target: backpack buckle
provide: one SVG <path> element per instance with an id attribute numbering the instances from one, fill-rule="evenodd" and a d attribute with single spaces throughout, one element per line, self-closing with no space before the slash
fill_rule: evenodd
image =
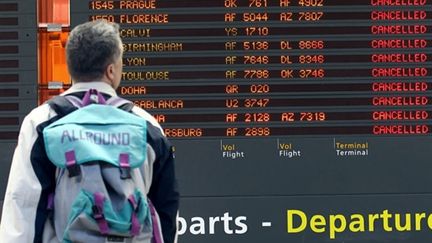
<path id="1" fill-rule="evenodd" d="M 129 154 L 125 153 L 121 153 L 119 156 L 119 162 L 120 168 L 119 166 L 120 172 L 120 178 L 124 180 L 125 179 L 131 179 L 131 171 L 129 161 Z"/>
<path id="2" fill-rule="evenodd" d="M 98 91 L 94 89 L 89 89 L 85 94 L 82 100 L 83 106 L 85 106 L 91 104 L 106 104 L 106 101 L 102 94 L 98 92 Z"/>
<path id="3" fill-rule="evenodd" d="M 94 200 L 94 204 L 92 207 L 93 218 L 95 219 L 98 225 L 99 229 L 99 230 L 102 234 L 107 235 L 109 232 L 109 227 L 108 223 L 105 219 L 103 211 L 104 203 L 105 198 L 103 194 L 99 192 L 97 192 L 93 194 Z"/>
<path id="4" fill-rule="evenodd" d="M 121 167 L 119 168 L 120 170 L 120 178 L 124 180 L 125 179 L 130 179 L 132 178 L 130 168 L 125 167 Z"/>
<path id="5" fill-rule="evenodd" d="M 77 164 L 73 164 L 75 165 L 68 166 L 67 169 L 69 173 L 69 177 L 75 177 L 80 175 L 81 174 L 81 170 L 79 165 Z"/>
<path id="6" fill-rule="evenodd" d="M 93 218 L 97 221 L 105 218 L 104 217 L 103 211 L 99 206 L 95 205 L 93 205 L 92 208 Z"/>
<path id="7" fill-rule="evenodd" d="M 65 153 L 66 165 L 66 167 L 69 173 L 69 177 L 73 177 L 77 176 L 81 174 L 81 170 L 79 164 L 77 164 L 74 150 L 72 150 Z"/>
<path id="8" fill-rule="evenodd" d="M 106 239 L 105 243 L 126 243 L 126 239 L 125 237 L 117 236 L 108 236 Z"/>

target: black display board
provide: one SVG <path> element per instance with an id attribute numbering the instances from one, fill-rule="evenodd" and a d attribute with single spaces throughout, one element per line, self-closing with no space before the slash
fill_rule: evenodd
<path id="1" fill-rule="evenodd" d="M 23 0 L 17 0 L 15 1 L 0 1 L 0 196 L 0 208 L 2 207 L 12 156 L 18 136 L 19 127 L 24 117 L 31 109 L 37 105 L 37 55 L 36 2 L 29 3 Z"/>

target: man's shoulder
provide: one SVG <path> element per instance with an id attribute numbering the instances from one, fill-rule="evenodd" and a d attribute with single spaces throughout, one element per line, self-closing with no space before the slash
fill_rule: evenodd
<path id="1" fill-rule="evenodd" d="M 137 115 L 141 117 L 147 121 L 153 126 L 160 130 L 163 134 L 163 130 L 161 126 L 153 116 L 149 113 L 143 109 L 137 106 L 135 106 L 132 108 L 132 112 Z"/>
<path id="2" fill-rule="evenodd" d="M 147 141 L 154 150 L 159 151 L 155 153 L 160 154 L 167 152 L 165 151 L 170 148 L 170 143 L 165 135 L 162 127 L 152 115 L 140 107 L 134 106 L 132 110 L 133 113 L 141 117 L 146 120 L 148 124 L 147 129 L 147 137 L 148 141 Z"/>
<path id="3" fill-rule="evenodd" d="M 50 108 L 50 106 L 46 103 L 43 104 L 38 106 L 34 108 L 26 115 L 25 120 L 29 120 L 32 121 L 37 124 L 44 122 L 55 116 L 55 112 Z"/>

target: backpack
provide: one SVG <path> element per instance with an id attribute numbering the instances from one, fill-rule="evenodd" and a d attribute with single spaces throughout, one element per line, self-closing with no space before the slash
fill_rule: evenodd
<path id="1" fill-rule="evenodd" d="M 52 219 L 57 237 L 62 242 L 118 242 L 163 243 L 159 219 L 154 207 L 146 196 L 145 175 L 149 173 L 146 151 L 147 141 L 146 131 L 147 123 L 144 119 L 118 107 L 129 107 L 129 112 L 133 105 L 128 101 L 115 96 L 107 100 L 97 91 L 92 89 L 86 92 L 82 100 L 73 95 L 57 96 L 47 103 L 62 117 L 48 126 L 43 131 L 43 138 L 47 155 L 50 160 L 57 168 L 55 194 L 49 198 L 49 206 L 54 208 Z"/>

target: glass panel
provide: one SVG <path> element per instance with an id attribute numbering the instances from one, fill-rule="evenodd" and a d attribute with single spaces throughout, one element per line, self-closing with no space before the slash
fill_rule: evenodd
<path id="1" fill-rule="evenodd" d="M 42 103 L 51 97 L 62 92 L 70 86 L 71 82 L 66 63 L 65 52 L 65 45 L 68 37 L 70 24 L 69 13 L 69 0 L 38 0 L 38 48 L 39 80 L 38 85 L 39 99 L 39 103 Z"/>

